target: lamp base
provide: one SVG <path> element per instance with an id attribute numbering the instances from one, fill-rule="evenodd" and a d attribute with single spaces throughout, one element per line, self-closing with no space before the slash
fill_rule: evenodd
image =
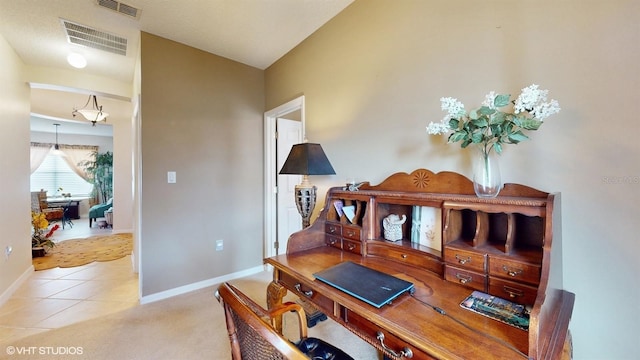
<path id="1" fill-rule="evenodd" d="M 310 219 L 313 211 L 315 207 L 316 200 L 316 196 L 317 186 L 306 186 L 301 184 L 295 186 L 295 190 L 296 204 L 298 211 L 302 218 L 302 225 L 303 229 L 310 226 Z"/>

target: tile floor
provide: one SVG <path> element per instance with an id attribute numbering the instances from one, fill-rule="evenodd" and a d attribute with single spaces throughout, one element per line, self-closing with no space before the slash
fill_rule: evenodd
<path id="1" fill-rule="evenodd" d="M 29 278 L 0 309 L 0 343 L 6 343 L 23 337 L 130 308 L 138 305 L 138 276 L 132 270 L 131 257 L 127 256 L 121 259 L 107 262 L 96 262 L 73 268 L 57 268 L 34 272 Z M 54 236 L 56 241 L 93 235 L 100 233 L 110 233 L 111 229 L 88 228 L 88 219 L 74 220 L 73 229 L 66 227 Z"/>

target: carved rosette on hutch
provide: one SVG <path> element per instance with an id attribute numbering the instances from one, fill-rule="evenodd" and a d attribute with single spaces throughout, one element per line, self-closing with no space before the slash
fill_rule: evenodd
<path id="1" fill-rule="evenodd" d="M 443 291 L 468 293 L 478 290 L 531 307 L 530 323 L 521 352 L 531 359 L 560 358 L 564 345 L 571 344 L 568 329 L 575 295 L 562 289 L 562 262 L 560 221 L 560 194 L 545 192 L 520 184 L 506 184 L 496 198 L 480 198 L 475 195 L 472 181 L 462 175 L 452 172 L 434 173 L 424 168 L 409 173 L 395 173 L 378 185 L 362 184 L 356 192 L 337 187 L 329 189 L 322 212 L 316 221 L 308 228 L 292 235 L 288 243 L 287 256 L 266 259 L 278 270 L 274 272 L 274 284 L 281 284 L 293 292 L 299 279 L 290 278 L 286 266 L 281 265 L 284 257 L 290 262 L 289 255 L 303 256 L 315 249 L 326 247 L 341 251 L 344 258 L 352 259 L 357 255 L 364 264 L 380 260 L 392 267 L 394 263 L 410 272 L 430 274 L 427 278 L 438 279 L 437 287 Z M 383 220 L 392 213 L 407 219 L 402 226 L 402 240 L 387 242 L 384 238 Z M 348 310 L 330 311 L 340 308 L 337 304 L 324 298 L 314 290 L 311 297 L 317 301 L 335 319 L 347 327 L 351 326 L 345 318 Z M 315 286 L 312 278 L 302 283 L 311 290 Z M 447 358 L 448 356 L 429 353 L 429 356 Z M 426 232 L 424 218 L 431 222 Z M 413 347 L 417 357 L 421 359 L 419 349 Z"/>

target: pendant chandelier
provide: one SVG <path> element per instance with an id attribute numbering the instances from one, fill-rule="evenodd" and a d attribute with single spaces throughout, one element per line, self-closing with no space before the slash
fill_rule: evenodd
<path id="1" fill-rule="evenodd" d="M 59 150 L 58 137 L 58 127 L 61 125 L 57 123 L 52 124 L 55 126 L 55 135 L 56 133 L 54 149 L 57 151 Z"/>
<path id="2" fill-rule="evenodd" d="M 106 119 L 109 114 L 102 111 L 102 106 L 98 105 L 96 95 L 90 95 L 88 99 L 86 104 L 82 108 L 78 109 L 74 108 L 72 112 L 74 118 L 77 114 L 81 114 L 86 120 L 93 122 L 92 123 L 94 127 L 98 121 L 106 121 Z M 92 108 L 87 108 L 88 104 L 92 102 Z"/>

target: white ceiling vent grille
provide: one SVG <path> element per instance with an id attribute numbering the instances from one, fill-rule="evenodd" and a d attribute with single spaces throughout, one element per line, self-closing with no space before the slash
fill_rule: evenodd
<path id="1" fill-rule="evenodd" d="M 140 16 L 141 10 L 129 5 L 113 0 L 97 0 L 98 5 L 117 12 L 137 19 Z"/>
<path id="2" fill-rule="evenodd" d="M 127 48 L 127 39 L 82 25 L 65 20 L 61 20 L 67 36 L 67 38 L 70 43 L 84 46 L 112 53 L 126 56 Z"/>

